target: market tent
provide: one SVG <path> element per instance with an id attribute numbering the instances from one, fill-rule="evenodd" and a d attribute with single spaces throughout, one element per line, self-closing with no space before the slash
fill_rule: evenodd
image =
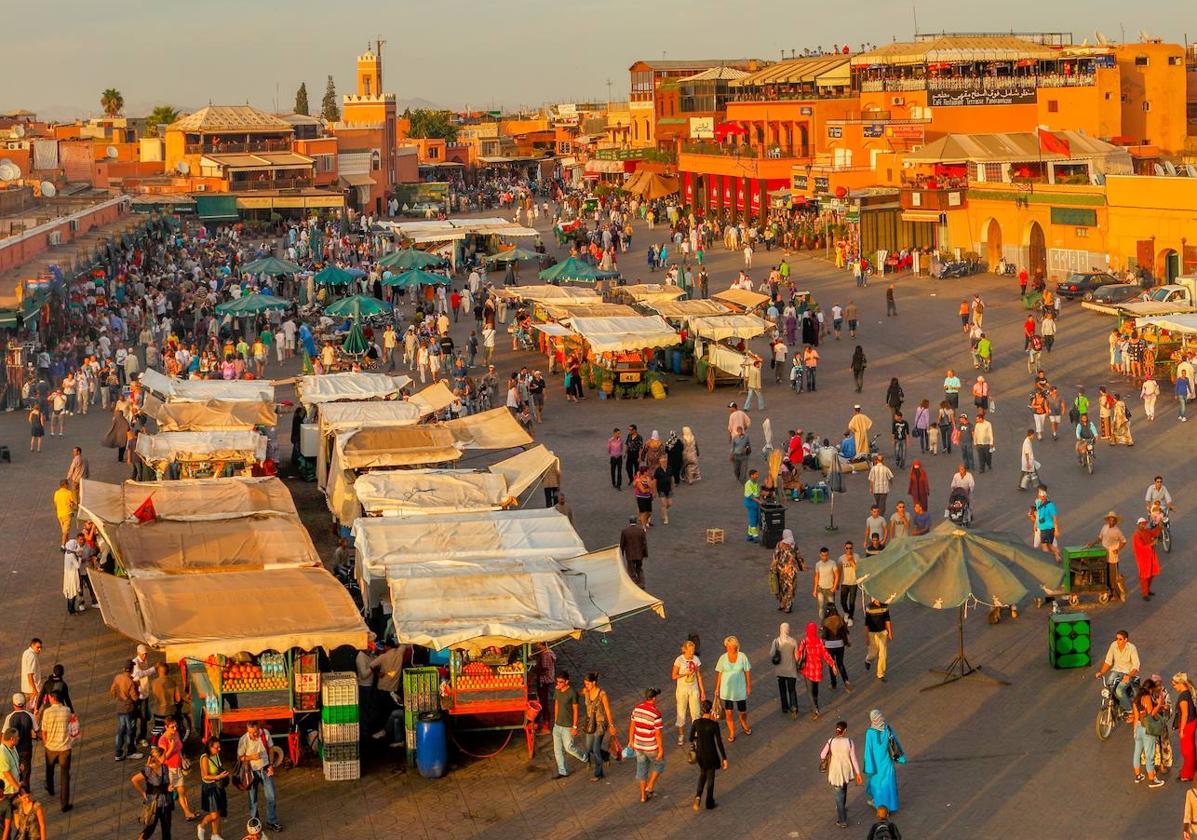
<path id="1" fill-rule="evenodd" d="M 148 394 L 142 409 L 143 413 L 155 420 L 158 432 L 183 431 L 232 430 L 251 430 L 258 426 L 273 427 L 278 422 L 274 403 L 262 402 L 211 400 L 203 402 L 176 402 L 164 403 Z"/>
<path id="2" fill-rule="evenodd" d="M 398 396 L 402 390 L 413 383 L 409 376 L 361 372 L 340 372 L 298 377 L 296 385 L 299 402 L 307 406 L 332 402 L 380 400 Z"/>
<path id="3" fill-rule="evenodd" d="M 479 413 L 465 416 L 439 424 L 451 432 L 458 446 L 464 449 L 504 449 L 532 445 L 533 439 L 516 420 L 508 409 L 501 407 Z"/>
<path id="4" fill-rule="evenodd" d="M 618 272 L 601 270 L 595 266 L 574 257 L 570 257 L 565 260 L 542 271 L 538 275 L 540 280 L 550 283 L 577 281 L 593 282 L 618 276 Z"/>
<path id="5" fill-rule="evenodd" d="M 318 415 L 321 433 L 326 434 L 373 426 L 393 426 L 414 425 L 419 421 L 421 414 L 420 408 L 409 400 L 358 400 L 342 402 L 331 402 L 321 404 Z"/>
<path id="6" fill-rule="evenodd" d="M 117 561 L 129 577 L 151 575 L 222 572 L 251 568 L 276 568 L 298 566 L 318 566 L 321 562 L 307 530 L 296 514 L 247 514 L 207 520 L 183 520 L 158 519 L 143 523 L 133 520 L 103 525 L 104 536 Z"/>
<path id="7" fill-rule="evenodd" d="M 563 337 L 572 336 L 573 332 L 567 328 L 555 322 L 532 322 L 531 327 L 551 337 Z"/>
<path id="8" fill-rule="evenodd" d="M 540 254 L 534 251 L 530 251 L 522 248 L 514 247 L 486 257 L 487 262 L 498 263 L 515 262 L 539 259 Z"/>
<path id="9" fill-rule="evenodd" d="M 100 523 L 117 523 L 135 518 L 135 513 L 148 499 L 152 502 L 154 518 L 161 520 L 201 520 L 260 514 L 298 515 L 292 496 L 282 481 L 276 477 L 230 477 L 224 478 L 174 480 L 159 482 L 141 482 L 127 481 L 122 484 L 112 484 L 84 479 L 80 488 L 80 515 Z"/>
<path id="10" fill-rule="evenodd" d="M 400 288 L 423 285 L 451 285 L 452 279 L 443 273 L 432 272 L 417 268 L 404 271 L 387 278 L 383 281 L 385 285 L 394 286 Z"/>
<path id="11" fill-rule="evenodd" d="M 267 438 L 255 431 L 194 431 L 190 432 L 164 432 L 156 435 L 142 434 L 137 436 L 136 453 L 149 464 L 168 463 L 176 460 L 263 461 L 266 456 Z"/>
<path id="12" fill-rule="evenodd" d="M 193 380 L 168 377 L 151 368 L 141 372 L 139 382 L 145 388 L 162 397 L 168 402 L 205 402 L 211 400 L 262 402 L 275 403 L 273 382 L 261 380 Z"/>
<path id="13" fill-rule="evenodd" d="M 383 268 L 399 269 L 404 271 L 418 268 L 422 269 L 431 266 L 442 266 L 448 262 L 439 255 L 415 249 L 404 249 L 384 255 L 378 262 Z"/>
<path id="14" fill-rule="evenodd" d="M 741 315 L 726 315 L 699 317 L 691 320 L 690 325 L 696 335 L 707 340 L 717 341 L 729 338 L 751 339 L 766 332 L 771 326 L 767 321 L 756 316 L 745 314 Z"/>
<path id="15" fill-rule="evenodd" d="M 628 177 L 618 188 L 630 194 L 638 194 L 636 191 L 638 185 L 648 177 L 649 173 L 644 170 L 637 170 Z"/>
<path id="16" fill-rule="evenodd" d="M 676 285 L 644 283 L 619 286 L 611 290 L 615 297 L 627 297 L 633 301 L 646 303 L 650 305 L 656 302 L 662 302 L 674 300 L 683 296 L 686 292 Z"/>
<path id="17" fill-rule="evenodd" d="M 580 317 L 592 318 L 611 317 L 636 316 L 641 314 L 630 306 L 624 304 L 598 303 L 562 303 L 542 304 L 547 316 L 565 322 Z M 540 327 L 535 322 L 533 327 Z"/>
<path id="18" fill-rule="evenodd" d="M 559 566 L 567 573 L 567 580 L 581 604 L 588 600 L 600 615 L 592 615 L 585 629 L 609 631 L 611 621 L 650 609 L 661 618 L 665 617 L 663 602 L 636 585 L 627 572 L 619 547 L 613 546 L 608 548 L 557 561 Z"/>
<path id="19" fill-rule="evenodd" d="M 240 571 L 217 575 L 166 576 L 128 580 L 93 571 L 89 573 L 99 599 L 105 624 L 133 639 L 165 651 L 167 662 L 186 658 L 204 659 L 216 655 L 323 648 L 329 650 L 345 645 L 364 650 L 368 638 L 366 628 L 349 593 L 331 574 L 321 568 Z"/>
<path id="20" fill-rule="evenodd" d="M 537 303 L 562 303 L 567 302 L 590 303 L 602 303 L 600 295 L 593 289 L 548 286 L 515 286 L 507 288 L 501 291 L 509 297 Z"/>
<path id="21" fill-rule="evenodd" d="M 326 285 L 348 285 L 355 279 L 356 275 L 336 265 L 328 265 L 313 276 L 314 283 Z"/>
<path id="22" fill-rule="evenodd" d="M 593 352 L 599 353 L 641 350 L 645 348 L 674 346 L 680 342 L 677 331 L 659 316 L 638 316 L 632 317 L 597 318 L 574 318 L 571 327 L 588 342 Z"/>
<path id="23" fill-rule="evenodd" d="M 542 445 L 537 445 L 491 466 L 490 472 L 502 475 L 505 479 L 508 495 L 518 497 L 527 489 L 532 486 L 557 459 L 555 454 Z"/>
<path id="24" fill-rule="evenodd" d="M 712 299 L 730 306 L 733 310 L 748 311 L 767 304 L 770 298 L 766 295 L 739 288 L 730 288 L 710 295 Z"/>
<path id="25" fill-rule="evenodd" d="M 270 256 L 244 264 L 240 269 L 243 274 L 264 274 L 270 276 L 301 273 L 303 270 L 301 266 L 289 261 Z"/>
<path id="26" fill-rule="evenodd" d="M 1197 314 L 1191 313 L 1177 313 L 1168 315 L 1135 319 L 1135 326 L 1140 329 L 1144 327 L 1151 326 L 1180 335 L 1190 335 L 1197 334 Z"/>
<path id="27" fill-rule="evenodd" d="M 694 300 L 660 301 L 650 301 L 645 304 L 666 319 L 685 319 L 697 317 L 729 314 L 730 310 L 725 306 L 716 301 L 703 299 Z"/>
<path id="28" fill-rule="evenodd" d="M 679 183 L 677 179 L 654 173 L 637 181 L 629 191 L 633 194 L 651 200 L 674 194 L 679 191 Z"/>
<path id="29" fill-rule="evenodd" d="M 440 380 L 413 394 L 408 401 L 418 407 L 421 417 L 429 416 L 437 413 L 450 405 L 457 399 L 444 380 Z"/>
<path id="30" fill-rule="evenodd" d="M 367 295 L 356 294 L 340 299 L 324 308 L 324 312 L 329 315 L 352 318 L 356 321 L 362 318 L 390 312 L 392 308 L 391 304 Z"/>
<path id="31" fill-rule="evenodd" d="M 256 314 L 271 310 L 285 310 L 292 305 L 290 301 L 267 294 L 243 294 L 239 298 L 216 305 L 216 313 L 223 315 L 245 315 Z"/>
<path id="32" fill-rule="evenodd" d="M 364 513 L 374 515 L 426 515 L 467 511 L 500 509 L 509 498 L 506 480 L 501 474 L 463 470 L 395 470 L 371 472 L 358 477 L 354 484 L 354 493 Z"/>

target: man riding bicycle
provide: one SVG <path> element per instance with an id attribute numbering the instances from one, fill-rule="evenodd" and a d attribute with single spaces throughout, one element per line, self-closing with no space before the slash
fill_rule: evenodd
<path id="1" fill-rule="evenodd" d="M 1075 428 L 1075 433 L 1077 442 L 1076 447 L 1078 462 L 1082 461 L 1086 449 L 1093 446 L 1097 437 L 1097 430 L 1096 426 L 1089 418 L 1088 413 L 1081 413 L 1080 419 Z"/>
<path id="2" fill-rule="evenodd" d="M 1129 642 L 1129 633 L 1125 630 L 1118 630 L 1107 652 L 1100 670 L 1095 674 L 1095 678 L 1105 679 L 1105 684 L 1114 691 L 1115 695 L 1124 714 L 1131 713 L 1131 704 L 1132 680 L 1137 676 L 1140 666 L 1140 661 L 1136 646 Z"/>
<path id="3" fill-rule="evenodd" d="M 1145 503 L 1148 513 L 1152 512 L 1154 504 L 1158 502 L 1162 510 L 1166 512 L 1170 512 L 1174 509 L 1170 492 L 1164 484 L 1162 476 L 1156 475 L 1152 484 L 1148 486 L 1145 496 Z"/>

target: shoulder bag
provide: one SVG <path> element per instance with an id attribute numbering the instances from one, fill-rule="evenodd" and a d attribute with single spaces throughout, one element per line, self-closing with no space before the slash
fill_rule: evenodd
<path id="1" fill-rule="evenodd" d="M 807 658 L 806 641 L 805 638 L 801 645 L 800 650 L 797 657 L 796 666 L 799 671 L 803 671 Z"/>
<path id="2" fill-rule="evenodd" d="M 905 753 L 895 737 L 891 728 L 887 727 L 888 742 L 887 746 L 888 754 L 892 761 L 897 762 L 902 762 L 905 757 Z"/>
<path id="3" fill-rule="evenodd" d="M 821 755 L 819 763 L 819 771 L 824 774 L 828 772 L 831 758 L 831 753 L 830 746 L 833 739 L 829 739 L 825 746 L 826 754 Z"/>
<path id="4" fill-rule="evenodd" d="M 775 639 L 772 644 L 771 663 L 774 665 L 780 665 L 782 656 L 778 639 Z"/>

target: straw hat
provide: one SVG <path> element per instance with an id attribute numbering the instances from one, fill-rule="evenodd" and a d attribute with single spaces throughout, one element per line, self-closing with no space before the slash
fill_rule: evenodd
<path id="1" fill-rule="evenodd" d="M 1106 514 L 1104 518 L 1107 520 L 1114 520 L 1113 524 L 1117 524 L 1121 521 L 1121 517 L 1112 510 Z"/>

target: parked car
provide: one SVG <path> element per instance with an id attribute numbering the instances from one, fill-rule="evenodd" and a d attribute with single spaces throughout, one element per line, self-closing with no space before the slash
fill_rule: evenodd
<path id="1" fill-rule="evenodd" d="M 1124 303 L 1138 297 L 1143 292 L 1137 283 L 1117 283 L 1110 285 L 1103 285 L 1084 295 L 1084 299 L 1096 302 L 1110 304 Z"/>
<path id="2" fill-rule="evenodd" d="M 1120 280 L 1111 274 L 1104 272 L 1079 272 L 1071 274 L 1064 280 L 1057 283 L 1056 292 L 1061 298 L 1070 299 L 1082 298 L 1091 299 L 1087 296 L 1100 287 L 1108 285 L 1121 284 Z"/>

